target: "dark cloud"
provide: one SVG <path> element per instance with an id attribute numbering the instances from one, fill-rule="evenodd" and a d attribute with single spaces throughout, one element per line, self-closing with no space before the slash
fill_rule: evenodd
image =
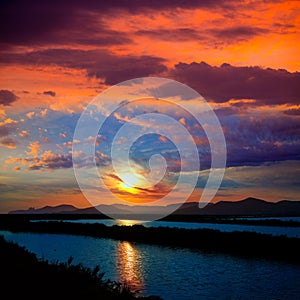
<path id="1" fill-rule="evenodd" d="M 199 63 L 194 62 L 190 64 L 182 63 L 177 64 L 169 74 L 174 78 L 181 82 L 185 83 L 195 89 L 208 100 L 216 102 L 226 102 L 231 99 L 257 99 L 256 105 L 262 104 L 270 105 L 288 103 L 300 103 L 300 72 L 291 73 L 281 69 L 277 70 L 269 68 L 265 69 L 258 67 L 237 67 L 226 64 L 221 65 L 220 67 L 212 66 L 203 62 Z"/>
<path id="2" fill-rule="evenodd" d="M 285 24 L 276 22 L 274 23 L 273 24 L 274 27 L 278 33 L 284 34 L 294 32 L 295 34 L 296 30 L 296 26 L 294 24 L 290 24 L 286 23 Z"/>
<path id="3" fill-rule="evenodd" d="M 170 30 L 172 29 L 146 30 L 141 30 L 136 32 L 135 34 L 143 36 L 146 36 L 152 39 L 160 39 L 166 41 L 178 41 L 201 40 L 205 38 L 206 37 L 194 29 L 188 28 L 177 28 Z"/>
<path id="4" fill-rule="evenodd" d="M 128 43 L 130 40 L 118 31 L 110 30 L 105 27 L 99 18 L 104 12 L 97 3 L 103 1 L 87 1 L 87 3 L 78 1 L 65 1 L 62 4 L 57 1 L 46 2 L 44 1 L 30 0 L 26 3 L 19 1 L 7 1 L 1 8 L 0 15 L 1 19 L 0 36 L 0 42 L 2 46 L 17 45 L 24 45 L 28 44 L 33 45 L 56 44 L 79 44 L 77 43 L 107 46 L 108 45 Z"/>
<path id="5" fill-rule="evenodd" d="M 0 137 L 7 136 L 9 133 L 9 129 L 7 125 L 2 123 L 0 123 Z"/>
<path id="6" fill-rule="evenodd" d="M 236 110 L 229 107 L 229 108 L 220 109 L 216 111 L 223 129 L 226 142 L 227 156 L 227 167 L 251 165 L 261 165 L 267 162 L 294 160 L 300 160 L 300 119 L 282 115 L 278 117 L 274 115 L 269 117 L 261 114 L 251 115 L 247 114 L 239 115 Z M 211 158 L 211 150 L 209 144 L 203 143 L 198 146 L 199 156 L 201 164 L 201 169 L 205 169 L 210 168 Z M 198 133 L 198 129 L 194 128 L 191 133 L 195 137 Z"/>
<path id="7" fill-rule="evenodd" d="M 219 118 L 222 117 L 227 116 L 234 115 L 239 113 L 239 110 L 235 109 L 237 108 L 232 107 L 226 107 L 222 108 L 216 109 L 214 111 Z"/>
<path id="8" fill-rule="evenodd" d="M 51 170 L 66 168 L 70 168 L 73 166 L 72 161 L 72 155 L 70 154 L 51 154 L 49 155 L 45 155 L 40 158 L 34 159 L 34 161 L 28 168 L 28 170 L 40 170 L 44 169 Z"/>
<path id="9" fill-rule="evenodd" d="M 56 93 L 53 91 L 44 91 L 43 93 L 44 95 L 48 95 L 54 97 L 56 96 Z"/>
<path id="10" fill-rule="evenodd" d="M 269 161 L 295 160 L 300 159 L 300 120 L 297 118 L 292 119 L 288 117 L 274 118 L 276 117 L 258 117 L 254 118 L 250 116 L 245 116 L 243 117 L 239 117 L 231 118 L 226 121 L 221 119 L 223 126 L 227 145 L 228 157 L 228 166 L 236 165 L 259 164 Z"/>
<path id="11" fill-rule="evenodd" d="M 232 40 L 236 41 L 239 40 L 243 40 L 251 38 L 254 36 L 264 34 L 269 32 L 269 29 L 259 28 L 260 27 L 240 26 L 236 26 L 234 27 L 218 29 L 211 29 L 207 31 L 216 38 L 222 40 Z"/>
<path id="12" fill-rule="evenodd" d="M 17 131 L 18 130 L 17 125 L 18 122 L 13 120 L 8 119 L 9 121 L 10 122 L 3 121 L 5 122 L 0 122 L 0 146 L 3 146 L 9 148 L 15 148 L 18 143 L 18 142 L 13 139 L 10 137 L 8 136 L 12 133 Z"/>
<path id="13" fill-rule="evenodd" d="M 284 114 L 288 115 L 297 116 L 299 116 L 300 114 L 300 108 L 294 108 L 286 110 L 285 109 Z"/>
<path id="14" fill-rule="evenodd" d="M 10 123 L 0 122 L 0 137 L 4 137 L 9 135 L 11 133 L 16 131 L 17 129 L 17 122 L 13 121 L 15 122 Z"/>
<path id="15" fill-rule="evenodd" d="M 9 137 L 5 137 L 5 138 L 0 139 L 0 146 L 4 146 L 8 148 L 15 148 L 17 144 L 17 141 L 16 141 Z"/>
<path id="16" fill-rule="evenodd" d="M 133 78 L 146 76 L 166 71 L 167 68 L 163 65 L 164 60 L 161 58 L 150 56 L 116 56 L 104 50 L 90 50 L 58 49 L 47 49 L 49 50 L 35 51 L 22 54 L 12 53 L 8 53 L 4 54 L 6 64 L 52 65 L 58 65 L 71 68 L 80 69 L 85 69 L 88 76 L 94 76 L 98 78 L 104 79 L 105 83 L 111 85 Z"/>
<path id="17" fill-rule="evenodd" d="M 198 7 L 206 9 L 225 7 L 230 7 L 231 2 L 236 1 L 212 0 L 203 1 L 201 0 L 188 1 L 176 0 L 169 0 L 163 1 L 157 0 L 147 1 L 133 0 L 127 1 L 119 0 L 109 1 L 89 0 L 83 1 L 77 0 L 73 1 L 69 0 L 63 1 L 46 1 L 30 0 L 25 2 L 18 0 L 16 1 L 6 1 L 1 4 L 0 16 L 1 20 L 0 33 L 0 43 L 8 45 L 16 45 L 35 44 L 42 45 L 46 43 L 57 44 L 79 43 L 103 45 L 120 44 L 128 42 L 128 38 L 124 37 L 122 33 L 107 29 L 101 22 L 102 16 L 107 16 L 107 14 L 130 13 L 128 14 L 141 13 L 150 10 L 168 10 L 173 11 L 177 8 L 193 9 Z"/>
<path id="18" fill-rule="evenodd" d="M 18 98 L 15 94 L 8 90 L 0 90 L 0 105 L 8 106 L 10 105 L 18 99 Z"/>
<path id="19" fill-rule="evenodd" d="M 40 158 L 31 158 L 21 159 L 19 160 L 27 163 L 31 163 L 27 170 L 47 170 L 64 169 L 73 167 L 72 154 L 68 153 L 69 154 L 54 154 L 48 151 L 43 154 Z M 90 167 L 94 166 L 94 162 L 92 157 L 83 154 L 76 160 L 75 164 L 83 168 L 86 167 Z M 102 166 L 107 165 L 107 157 L 103 155 L 100 151 L 97 151 L 95 159 L 96 159 L 97 166 Z"/>
<path id="20" fill-rule="evenodd" d="M 226 13 L 236 7 L 237 0 L 226 1 L 222 0 L 195 0 L 191 1 L 175 0 L 168 0 L 162 1 L 156 0 L 146 1 L 134 0 L 126 1 L 122 0 L 108 1 L 91 0 L 83 1 L 77 0 L 73 1 L 69 0 L 63 2 L 30 0 L 25 3 L 20 1 L 7 1 L 2 5 L 0 13 L 1 20 L 0 35 L 0 44 L 2 44 L 2 48 L 17 45 L 21 45 L 40 46 L 49 44 L 54 45 L 75 45 L 79 44 L 103 46 L 128 44 L 133 42 L 124 31 L 109 29 L 102 19 L 108 15 L 115 17 L 119 14 L 125 14 L 148 13 L 152 14 L 156 11 L 168 13 L 176 15 L 177 9 L 193 9 L 197 8 L 206 9 L 223 9 L 223 14 L 228 17 Z M 258 27 L 241 26 L 219 29 L 212 29 L 204 31 L 187 28 L 180 28 L 172 30 L 162 29 L 157 31 L 145 30 L 139 31 L 135 34 L 166 40 L 184 41 L 189 40 L 201 40 L 214 37 L 214 40 L 225 40 L 228 42 L 247 39 L 257 35 L 268 33 L 270 30 Z M 291 29 L 288 26 L 280 23 L 274 23 L 274 29 L 280 32 Z M 234 12 L 229 18 L 235 18 Z"/>
<path id="21" fill-rule="evenodd" d="M 159 29 L 153 30 L 140 30 L 134 33 L 139 36 L 145 36 L 151 39 L 156 39 L 164 41 L 175 41 L 179 42 L 194 41 L 200 41 L 207 44 L 212 45 L 234 43 L 247 40 L 255 36 L 266 34 L 270 32 L 270 30 L 265 28 L 245 26 L 237 26 L 233 27 L 225 28 L 221 28 L 204 29 L 198 28 L 197 30 L 190 28 Z"/>
<path id="22" fill-rule="evenodd" d="M 111 85 L 130 79 L 139 77 L 143 77 L 160 73 L 168 69 L 163 65 L 164 60 L 163 59 L 151 56 L 132 56 L 120 57 L 108 55 L 102 59 L 104 60 L 100 60 L 94 65 L 86 66 L 87 71 L 89 76 L 95 76 L 99 78 L 105 78 L 105 84 Z"/>

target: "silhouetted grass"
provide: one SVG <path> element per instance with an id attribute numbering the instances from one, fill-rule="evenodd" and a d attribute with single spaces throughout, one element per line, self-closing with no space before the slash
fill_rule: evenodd
<path id="1" fill-rule="evenodd" d="M 44 260 L 38 260 L 35 255 L 22 248 L 15 244 L 6 241 L 0 235 L 0 255 L 1 289 L 1 295 L 7 295 L 7 299 L 100 299 L 115 300 L 122 299 L 129 300 L 140 299 L 157 300 L 162 298 L 153 296 L 147 297 L 140 297 L 126 285 L 113 281 L 103 279 L 104 273 L 100 273 L 99 267 L 95 267 L 93 270 L 85 267 L 81 264 L 73 265 L 71 257 L 66 263 L 50 263 Z"/>
<path id="2" fill-rule="evenodd" d="M 194 249 L 198 249 L 202 251 L 223 253 L 250 258 L 258 258 L 278 260 L 295 263 L 300 263 L 300 239 L 296 238 L 289 238 L 285 236 L 275 236 L 250 232 L 221 232 L 217 230 L 205 229 L 186 229 L 162 227 L 145 227 L 141 225 L 127 226 L 113 226 L 109 227 L 102 224 L 86 224 L 62 222 L 30 222 L 26 220 L 7 219 L 3 220 L 0 217 L 0 229 L 18 232 L 28 232 L 45 233 L 68 234 L 88 236 L 100 238 L 109 238 L 134 242 L 153 244 L 172 247 L 181 247 Z"/>

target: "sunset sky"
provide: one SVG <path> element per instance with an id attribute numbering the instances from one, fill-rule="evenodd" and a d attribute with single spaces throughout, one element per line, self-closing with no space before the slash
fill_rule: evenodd
<path id="1" fill-rule="evenodd" d="M 87 207 L 91 205 L 82 194 L 75 179 L 72 163 L 72 150 L 73 136 L 76 124 L 85 107 L 101 92 L 114 85 L 126 80 L 151 76 L 173 79 L 191 87 L 205 98 L 218 116 L 223 129 L 227 145 L 227 165 L 223 183 L 214 200 L 239 200 L 249 196 L 275 201 L 285 199 L 300 200 L 300 72 L 300 3 L 296 1 L 253 1 L 197 0 L 191 1 L 173 0 L 153 1 L 131 0 L 100 1 L 96 0 L 76 1 L 12 1 L 1 2 L 0 24 L 0 214 L 16 209 L 38 208 L 47 205 L 72 204 L 78 207 Z M 177 163 L 179 158 L 172 142 L 159 135 L 149 137 L 137 144 L 134 162 L 136 170 L 142 174 L 145 167 L 143 161 L 157 150 L 173 153 L 167 160 L 169 173 L 158 186 L 151 188 L 129 187 L 109 168 L 107 142 L 110 132 L 104 130 L 98 137 L 97 148 L 98 168 L 105 168 L 105 182 L 110 189 L 133 202 L 150 201 L 166 193 L 172 188 L 178 172 Z M 196 201 L 203 188 L 203 181 L 207 176 L 210 158 L 205 156 L 207 144 L 200 130 L 193 126 L 192 133 L 196 138 L 202 166 L 195 192 L 189 201 Z M 113 114 L 108 129 L 118 128 L 130 118 L 131 109 Z M 172 112 L 183 126 L 192 127 L 192 118 Z M 99 203 L 116 203 L 104 194 Z M 151 98 L 138 110 L 146 110 L 152 106 Z M 162 104 L 160 111 L 165 111 Z"/>

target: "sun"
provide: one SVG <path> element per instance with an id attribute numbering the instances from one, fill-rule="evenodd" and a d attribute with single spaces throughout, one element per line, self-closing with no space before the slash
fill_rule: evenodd
<path id="1" fill-rule="evenodd" d="M 132 186 L 127 184 L 128 183 L 122 182 L 121 182 L 119 186 L 120 190 L 122 190 L 132 194 L 138 194 L 139 192 L 140 191 L 136 188 Z"/>
<path id="2" fill-rule="evenodd" d="M 119 187 L 122 190 L 128 192 L 132 194 L 137 194 L 139 193 L 139 189 L 136 187 L 141 185 L 141 178 L 140 180 L 137 176 L 130 173 L 125 173 L 127 174 L 122 174 L 122 179 L 125 181 L 120 182 Z"/>

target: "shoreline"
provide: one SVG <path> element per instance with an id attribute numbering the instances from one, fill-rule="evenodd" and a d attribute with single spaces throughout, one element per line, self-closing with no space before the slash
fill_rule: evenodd
<path id="1" fill-rule="evenodd" d="M 271 216 L 238 216 L 234 215 L 230 216 L 210 215 L 170 215 L 166 217 L 156 221 L 171 222 L 201 223 L 222 224 L 230 224 L 256 226 L 268 226 L 291 227 L 300 227 L 300 222 L 291 220 L 284 220 L 274 219 L 279 217 Z M 0 220 L 43 220 L 41 221 L 50 220 L 60 221 L 75 220 L 115 220 L 103 214 L 56 214 L 0 214 Z M 124 215 L 124 220 L 135 220 L 140 221 L 131 215 Z M 285 218 L 292 218 L 296 216 L 288 216 Z M 263 218 L 259 220 L 250 218 Z"/>

